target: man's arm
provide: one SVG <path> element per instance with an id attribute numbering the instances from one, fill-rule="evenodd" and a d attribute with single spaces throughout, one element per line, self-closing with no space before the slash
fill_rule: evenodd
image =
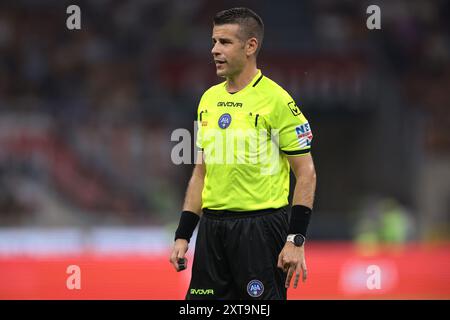
<path id="1" fill-rule="evenodd" d="M 310 153 L 302 156 L 292 157 L 288 157 L 288 160 L 296 178 L 296 183 L 293 196 L 293 205 L 302 205 L 312 209 L 313 207 L 314 197 L 316 186 L 316 174 L 314 165 L 312 157 Z"/>
<path id="2" fill-rule="evenodd" d="M 188 245 L 190 236 L 179 235 L 180 231 L 184 233 L 188 228 L 187 232 L 192 234 L 193 228 L 194 230 L 198 220 L 194 215 L 201 216 L 202 198 L 202 192 L 204 183 L 205 171 L 205 165 L 203 161 L 203 153 L 199 151 L 200 163 L 195 166 L 187 188 L 183 208 L 182 216 L 180 219 L 180 224 L 177 230 L 176 238 L 170 258 L 170 261 L 178 272 L 179 271 L 183 270 L 187 264 L 187 260 L 185 259 L 185 255 L 188 249 Z M 180 269 L 179 259 L 184 259 L 184 265 Z"/>
<path id="3" fill-rule="evenodd" d="M 200 163 L 195 165 L 191 178 L 188 184 L 183 207 L 183 211 L 188 211 L 193 212 L 201 216 L 202 196 L 202 192 L 204 184 L 205 170 L 205 166 L 203 160 L 200 160 Z M 199 152 L 199 159 L 201 159 L 204 153 Z"/>
<path id="4" fill-rule="evenodd" d="M 316 174 L 314 165 L 311 154 L 307 154 L 302 156 L 292 157 L 288 157 L 289 162 L 296 178 L 296 183 L 293 198 L 293 205 L 301 205 L 312 210 L 316 185 Z M 287 272 L 285 287 L 288 288 L 293 275 L 295 272 L 294 288 L 296 288 L 299 280 L 300 272 L 303 271 L 303 283 L 307 278 L 307 270 L 304 251 L 304 245 L 297 247 L 291 242 L 286 242 L 286 243 L 278 258 L 278 267 Z"/>

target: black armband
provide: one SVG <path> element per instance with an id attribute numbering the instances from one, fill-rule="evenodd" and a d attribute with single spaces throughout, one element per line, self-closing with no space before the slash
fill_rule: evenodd
<path id="1" fill-rule="evenodd" d="M 308 226 L 309 224 L 312 212 L 312 209 L 302 205 L 294 205 L 291 210 L 291 214 L 290 223 L 289 227 L 288 234 L 302 234 L 306 238 Z"/>
<path id="2" fill-rule="evenodd" d="M 189 242 L 200 218 L 199 215 L 189 211 L 183 211 L 181 215 L 178 227 L 175 233 L 175 240 L 180 239 L 184 239 L 188 241 Z"/>

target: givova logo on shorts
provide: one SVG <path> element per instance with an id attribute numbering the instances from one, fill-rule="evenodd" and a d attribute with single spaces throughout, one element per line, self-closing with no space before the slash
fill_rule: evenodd
<path id="1" fill-rule="evenodd" d="M 264 286 L 262 282 L 258 280 L 252 280 L 248 283 L 247 288 L 247 293 L 252 297 L 259 297 L 263 294 L 264 290 Z"/>
<path id="2" fill-rule="evenodd" d="M 212 289 L 197 289 L 194 288 L 190 289 L 190 294 L 193 295 L 214 295 L 214 290 Z"/>

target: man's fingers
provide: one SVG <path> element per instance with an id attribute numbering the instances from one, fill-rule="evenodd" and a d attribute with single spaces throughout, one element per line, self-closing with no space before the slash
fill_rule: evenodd
<path id="1" fill-rule="evenodd" d="M 177 263 L 178 267 L 177 270 L 180 271 L 185 270 L 187 267 L 187 259 L 185 258 L 178 258 Z"/>
<path id="2" fill-rule="evenodd" d="M 177 272 L 178 270 L 177 255 L 176 251 L 173 251 L 170 257 L 170 262 L 174 267 L 176 270 Z"/>
<path id="3" fill-rule="evenodd" d="M 178 239 L 174 244 L 174 245 L 170 259 L 170 261 L 176 270 L 177 272 L 186 269 L 187 264 L 187 260 L 185 257 L 185 255 L 188 249 L 188 246 L 187 241 Z"/>
<path id="4" fill-rule="evenodd" d="M 283 254 L 279 254 L 278 259 L 277 267 L 283 270 L 284 271 L 285 271 L 284 268 L 282 261 L 283 260 L 282 255 Z"/>
<path id="5" fill-rule="evenodd" d="M 294 289 L 296 289 L 298 284 L 300 274 L 296 271 L 295 273 L 294 284 Z"/>
<path id="6" fill-rule="evenodd" d="M 297 267 L 295 271 L 294 285 L 294 289 L 297 288 L 298 283 L 299 281 L 301 269 L 300 267 Z"/>
<path id="7" fill-rule="evenodd" d="M 302 266 L 303 273 L 303 277 L 302 281 L 305 282 L 307 279 L 307 268 L 305 263 L 303 263 Z"/>
<path id="8" fill-rule="evenodd" d="M 186 250 L 182 248 L 175 246 L 174 250 L 172 252 L 170 259 L 170 261 L 176 270 L 177 272 L 186 269 L 187 264 L 187 260 L 185 257 Z"/>
<path id="9" fill-rule="evenodd" d="M 282 269 L 284 273 L 287 273 L 290 265 L 288 265 L 290 264 L 283 261 L 281 261 L 281 263 L 279 264 L 281 264 L 280 268 Z"/>
<path id="10" fill-rule="evenodd" d="M 183 259 L 185 255 L 185 251 L 184 253 L 183 250 L 180 250 L 177 255 L 177 259 Z"/>
<path id="11" fill-rule="evenodd" d="M 177 252 L 178 251 L 174 250 L 171 255 L 170 258 L 170 262 L 173 264 L 175 264 L 177 259 Z"/>
<path id="12" fill-rule="evenodd" d="M 181 271 L 186 269 L 187 267 L 187 260 L 185 257 L 186 250 L 184 248 L 180 248 L 177 253 L 175 259 L 176 267 L 177 271 Z"/>
<path id="13" fill-rule="evenodd" d="M 287 287 L 288 289 L 291 281 L 291 279 L 292 278 L 295 268 L 296 267 L 291 266 L 290 266 L 288 270 L 287 276 L 285 284 L 286 289 Z"/>

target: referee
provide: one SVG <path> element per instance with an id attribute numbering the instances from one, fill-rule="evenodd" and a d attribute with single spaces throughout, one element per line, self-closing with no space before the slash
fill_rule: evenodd
<path id="1" fill-rule="evenodd" d="M 186 299 L 285 299 L 293 277 L 293 288 L 297 287 L 300 275 L 305 282 L 307 275 L 304 246 L 313 205 L 316 182 L 316 176 L 313 161 L 310 153 L 312 134 L 309 123 L 289 94 L 277 84 L 262 74 L 257 67 L 256 59 L 263 40 L 264 26 L 260 17 L 248 8 L 234 8 L 217 13 L 214 19 L 212 38 L 212 53 L 218 76 L 223 77 L 225 81 L 208 89 L 201 98 L 198 108 L 199 131 L 196 144 L 200 149 L 200 163 L 196 164 L 188 186 L 170 261 L 178 272 L 185 269 L 187 262 L 185 256 L 192 233 L 200 220 L 192 271 L 191 280 Z M 290 220 L 287 215 L 290 167 L 296 176 L 296 181 Z M 244 143 L 229 147 L 233 131 Z M 275 140 L 276 152 L 263 143 Z"/>

